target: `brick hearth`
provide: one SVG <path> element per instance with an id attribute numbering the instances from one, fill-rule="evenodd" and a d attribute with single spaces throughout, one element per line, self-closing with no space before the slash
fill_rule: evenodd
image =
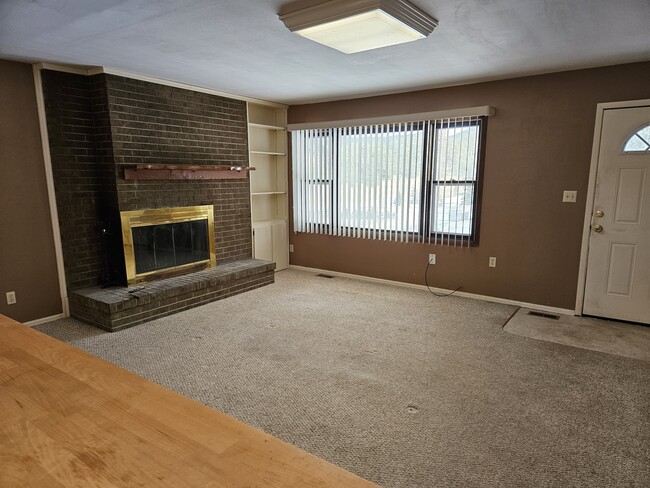
<path id="1" fill-rule="evenodd" d="M 273 283 L 275 264 L 264 261 L 251 259 L 236 261 L 211 269 L 130 287 L 94 287 L 75 290 L 69 297 L 73 317 L 109 331 L 115 331 L 130 327 L 152 320 Z"/>

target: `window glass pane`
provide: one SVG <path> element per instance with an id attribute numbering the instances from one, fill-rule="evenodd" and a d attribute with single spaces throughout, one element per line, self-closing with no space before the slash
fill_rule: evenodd
<path id="1" fill-rule="evenodd" d="M 629 139 L 626 143 L 624 149 L 625 152 L 643 152 L 650 151 L 650 125 L 648 125 L 638 131 L 633 135 Z"/>
<path id="2" fill-rule="evenodd" d="M 341 183 L 339 189 L 341 197 L 340 222 L 342 226 L 357 226 L 369 229 L 415 232 L 419 231 L 423 161 L 424 131 L 420 128 L 413 128 L 409 123 L 382 129 L 374 127 L 358 131 L 342 130 L 339 137 L 339 171 Z"/>
<path id="3" fill-rule="evenodd" d="M 473 214 L 474 184 L 433 184 L 432 189 L 431 227 L 431 233 L 446 233 L 467 236 L 471 235 L 473 226 Z"/>
<path id="4" fill-rule="evenodd" d="M 331 184 L 333 171 L 332 164 L 333 138 L 331 130 L 316 131 L 305 143 L 305 153 L 306 201 L 306 208 L 310 210 L 305 221 L 325 226 L 331 224 L 332 203 Z"/>
<path id="5" fill-rule="evenodd" d="M 456 125 L 443 126 L 436 129 L 436 163 L 434 169 L 433 179 L 446 181 L 457 180 L 476 180 L 479 128 L 477 124 L 464 123 Z"/>
<path id="6" fill-rule="evenodd" d="M 307 206 L 312 209 L 313 213 L 310 222 L 323 225 L 330 225 L 331 221 L 331 182 L 327 181 L 311 180 L 307 186 Z"/>

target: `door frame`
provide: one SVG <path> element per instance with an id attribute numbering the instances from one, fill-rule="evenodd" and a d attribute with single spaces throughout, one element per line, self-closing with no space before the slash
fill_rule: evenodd
<path id="1" fill-rule="evenodd" d="M 589 250 L 590 231 L 593 211 L 594 207 L 595 189 L 599 154 L 601 145 L 603 118 L 605 110 L 607 110 L 642 107 L 650 107 L 650 99 L 624 101 L 601 103 L 597 104 L 594 134 L 589 174 L 588 188 L 586 197 L 585 212 L 579 268 L 575 311 L 575 315 L 583 315 L 583 310 L 585 293 L 587 269 L 587 262 Z"/>

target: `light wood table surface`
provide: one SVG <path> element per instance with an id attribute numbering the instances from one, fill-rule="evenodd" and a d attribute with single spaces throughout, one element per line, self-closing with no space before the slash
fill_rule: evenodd
<path id="1" fill-rule="evenodd" d="M 118 487 L 230 487 L 334 487 L 368 488 L 377 486 L 331 464 L 210 408 L 0 315 L 0 484 L 1 488 Z"/>

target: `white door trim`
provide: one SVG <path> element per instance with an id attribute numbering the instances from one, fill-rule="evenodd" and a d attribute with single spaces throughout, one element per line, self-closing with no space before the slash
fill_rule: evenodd
<path id="1" fill-rule="evenodd" d="M 603 115 L 605 110 L 609 110 L 650 106 L 650 99 L 643 99 L 641 100 L 636 100 L 617 102 L 599 103 L 597 108 L 590 166 L 587 196 L 586 200 L 581 249 L 576 300 L 575 315 L 583 315 L 584 296 L 585 292 L 590 232 L 594 201 L 598 159 L 600 151 L 602 132 Z"/>

